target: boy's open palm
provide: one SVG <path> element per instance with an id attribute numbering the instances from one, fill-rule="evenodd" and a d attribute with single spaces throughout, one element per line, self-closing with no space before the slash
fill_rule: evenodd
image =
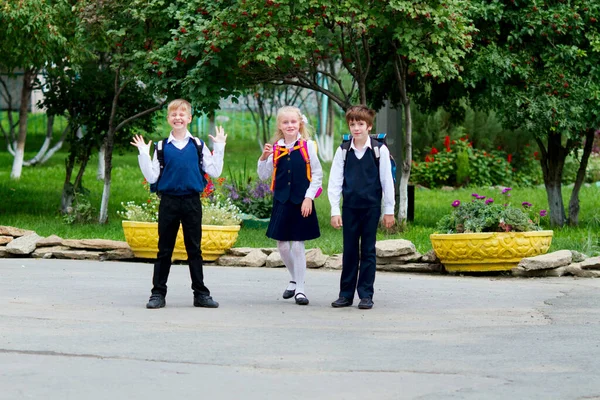
<path id="1" fill-rule="evenodd" d="M 130 143 L 136 147 L 140 150 L 145 150 L 146 153 L 149 153 L 151 143 L 150 139 L 146 145 L 145 141 L 141 135 L 134 135 L 133 139 Z"/>
<path id="2" fill-rule="evenodd" d="M 215 126 L 216 136 L 209 135 L 209 138 L 215 143 L 225 143 L 226 141 L 227 135 L 226 135 L 222 126 Z"/>

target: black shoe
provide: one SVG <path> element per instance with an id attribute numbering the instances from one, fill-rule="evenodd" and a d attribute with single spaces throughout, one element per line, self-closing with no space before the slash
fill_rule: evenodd
<path id="1" fill-rule="evenodd" d="M 353 300 L 345 298 L 340 296 L 336 301 L 332 302 L 332 307 L 337 308 L 352 306 Z"/>
<path id="2" fill-rule="evenodd" d="M 370 309 L 372 308 L 374 304 L 371 298 L 362 298 L 358 306 L 359 309 Z"/>
<path id="3" fill-rule="evenodd" d="M 215 308 L 219 308 L 219 303 L 213 300 L 211 296 L 207 295 L 198 295 L 194 297 L 194 301 L 193 303 L 195 307 Z"/>
<path id="4" fill-rule="evenodd" d="M 146 308 L 151 309 L 155 309 L 165 307 L 166 303 L 165 298 L 166 297 L 161 294 L 152 294 L 146 306 Z"/>
<path id="5" fill-rule="evenodd" d="M 284 298 L 282 299 L 287 299 L 292 298 L 295 294 L 295 288 L 294 290 L 290 290 L 286 289 L 283 293 L 282 297 Z M 294 281 L 290 281 L 290 283 L 296 284 L 296 282 Z"/>
<path id="6" fill-rule="evenodd" d="M 307 305 L 309 304 L 309 300 L 307 298 L 304 294 L 304 293 L 299 292 L 299 293 L 295 295 L 295 300 L 296 304 L 301 305 Z"/>

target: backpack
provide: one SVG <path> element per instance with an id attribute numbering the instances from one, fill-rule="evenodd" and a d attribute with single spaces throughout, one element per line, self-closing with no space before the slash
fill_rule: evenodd
<path id="1" fill-rule="evenodd" d="M 162 175 L 164 167 L 164 147 L 167 143 L 168 138 L 164 139 L 154 143 L 157 154 L 157 158 L 159 162 L 160 168 L 159 176 L 156 182 L 150 184 L 150 191 L 153 193 L 157 193 L 158 183 Z M 192 137 L 194 143 L 197 149 L 198 157 L 199 168 L 202 178 L 204 184 L 206 187 L 207 181 L 203 167 L 203 154 L 204 142 L 200 139 L 196 137 Z"/>
<path id="2" fill-rule="evenodd" d="M 369 135 L 371 142 L 371 146 L 374 153 L 377 166 L 379 169 L 380 147 L 385 144 L 387 148 L 386 133 L 380 133 L 373 135 Z M 352 138 L 350 134 L 344 134 L 342 138 L 342 143 L 340 146 L 342 150 L 342 158 L 345 171 L 345 164 L 347 153 L 350 149 L 351 145 L 351 138 Z M 391 169 L 394 185 L 396 185 L 396 173 L 397 167 L 396 163 L 390 152 L 390 159 Z"/>
<path id="3" fill-rule="evenodd" d="M 270 186 L 271 191 L 274 191 L 275 179 L 277 168 L 278 160 L 282 157 L 289 154 L 290 151 L 285 147 L 280 146 L 277 144 L 273 144 L 273 165 L 274 167 L 272 176 L 271 187 Z M 311 182 L 312 178 L 310 163 L 309 153 L 308 152 L 307 141 L 303 139 L 299 139 L 297 145 L 293 147 L 291 151 L 295 150 L 299 150 L 306 164 L 306 172 L 308 181 Z M 316 193 L 315 198 L 319 197 L 322 192 L 322 188 L 320 186 Z"/>

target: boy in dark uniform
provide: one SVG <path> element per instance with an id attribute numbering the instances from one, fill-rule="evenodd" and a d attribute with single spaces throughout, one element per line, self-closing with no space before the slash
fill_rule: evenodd
<path id="1" fill-rule="evenodd" d="M 395 197 L 389 150 L 385 145 L 380 145 L 378 160 L 373 149 L 374 144 L 369 135 L 374 123 L 375 112 L 367 107 L 361 105 L 350 107 L 346 113 L 346 118 L 352 137 L 350 148 L 345 152 L 340 145 L 335 154 L 330 173 L 328 188 L 328 195 L 331 207 L 331 225 L 337 229 L 343 228 L 343 254 L 339 298 L 331 304 L 335 308 L 352 306 L 355 290 L 360 298 L 359 309 L 371 309 L 373 305 L 374 284 L 376 269 L 376 254 L 375 249 L 377 228 L 380 220 L 383 196 L 383 223 L 387 228 L 395 224 L 394 213 Z M 342 212 L 340 213 L 340 197 L 343 198 Z"/>

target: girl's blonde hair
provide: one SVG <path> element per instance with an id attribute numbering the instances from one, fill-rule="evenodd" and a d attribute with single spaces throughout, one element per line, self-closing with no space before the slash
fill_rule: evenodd
<path id="1" fill-rule="evenodd" d="M 278 109 L 276 120 L 276 132 L 274 135 L 272 142 L 275 143 L 280 139 L 284 137 L 283 132 L 279 128 L 279 124 L 283 115 L 284 114 L 295 113 L 300 121 L 299 131 L 301 138 L 305 140 L 309 140 L 313 133 L 313 129 L 308 123 L 303 120 L 305 117 L 299 108 L 292 106 L 285 106 Z"/>
<path id="2" fill-rule="evenodd" d="M 192 112 L 191 104 L 187 100 L 181 99 L 175 99 L 169 103 L 167 108 L 167 112 L 170 113 L 177 110 L 181 108 L 185 109 L 191 116 Z"/>

